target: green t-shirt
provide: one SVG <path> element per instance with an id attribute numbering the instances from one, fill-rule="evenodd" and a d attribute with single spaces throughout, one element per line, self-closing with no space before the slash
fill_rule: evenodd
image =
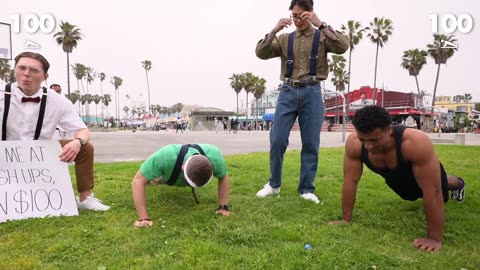
<path id="1" fill-rule="evenodd" d="M 170 144 L 160 149 L 147 158 L 141 166 L 140 169 L 142 173 L 148 181 L 152 181 L 161 178 L 164 183 L 166 184 L 172 173 L 179 153 L 182 145 L 180 144 Z M 226 164 L 220 151 L 216 146 L 208 144 L 198 144 L 205 153 L 206 156 L 212 164 L 213 168 L 213 176 L 214 176 L 220 179 L 226 176 L 227 173 Z M 182 171 L 174 185 L 176 186 L 188 186 Z M 197 149 L 190 147 L 183 161 L 184 162 L 191 156 L 195 154 L 200 154 Z"/>

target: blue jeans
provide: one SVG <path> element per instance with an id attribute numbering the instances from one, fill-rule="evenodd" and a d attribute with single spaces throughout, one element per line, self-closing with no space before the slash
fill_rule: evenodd
<path id="1" fill-rule="evenodd" d="M 269 183 L 272 188 L 277 188 L 281 186 L 282 176 L 282 170 L 284 155 L 289 142 L 290 131 L 298 115 L 298 119 L 301 135 L 302 144 L 301 157 L 301 169 L 300 180 L 298 188 L 298 193 L 313 193 L 315 190 L 313 183 L 317 171 L 320 139 L 320 133 L 323 122 L 324 114 L 324 108 L 320 85 L 319 84 L 306 86 L 301 88 L 283 84 L 277 103 L 274 119 L 273 126 L 270 133 L 270 168 L 271 176 Z"/>

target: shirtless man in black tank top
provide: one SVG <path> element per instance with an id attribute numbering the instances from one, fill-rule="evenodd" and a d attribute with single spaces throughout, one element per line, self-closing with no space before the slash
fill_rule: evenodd
<path id="1" fill-rule="evenodd" d="M 355 201 L 357 186 L 362 174 L 364 164 L 370 169 L 384 178 L 388 186 L 403 199 L 412 201 L 422 198 L 427 225 L 427 237 L 415 239 L 413 243 L 416 248 L 434 252 L 440 250 L 444 231 L 444 204 L 449 198 L 448 191 L 451 190 L 450 198 L 460 201 L 464 201 L 464 180 L 458 177 L 447 175 L 436 154 L 430 138 L 421 131 L 403 126 L 391 126 L 392 121 L 390 116 L 384 108 L 377 106 L 367 106 L 357 111 L 354 117 L 353 124 L 356 131 L 350 135 L 345 145 L 344 168 L 344 181 L 342 195 L 342 205 L 343 215 L 342 220 L 330 222 L 334 224 L 351 223 Z"/>

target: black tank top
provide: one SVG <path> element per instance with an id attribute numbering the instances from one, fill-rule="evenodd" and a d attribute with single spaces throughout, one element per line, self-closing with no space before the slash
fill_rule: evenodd
<path id="1" fill-rule="evenodd" d="M 396 168 L 392 170 L 387 168 L 383 170 L 375 167 L 368 158 L 368 152 L 362 145 L 361 156 L 361 161 L 372 171 L 382 176 L 385 180 L 387 185 L 400 196 L 403 200 L 415 200 L 424 196 L 417 183 L 413 172 L 412 163 L 404 160 L 401 150 L 403 136 L 406 126 L 400 125 L 392 126 L 393 131 L 393 135 L 395 139 L 396 153 L 397 163 Z"/>

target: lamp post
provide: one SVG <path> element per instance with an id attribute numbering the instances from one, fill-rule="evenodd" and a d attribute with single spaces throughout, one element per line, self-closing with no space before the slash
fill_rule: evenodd
<path id="1" fill-rule="evenodd" d="M 330 96 L 331 97 L 335 97 L 340 96 L 342 99 L 342 103 L 343 107 L 342 112 L 343 112 L 342 135 L 342 142 L 345 142 L 345 133 L 346 109 L 346 101 L 345 92 L 343 91 L 339 92 L 330 90 L 328 90 L 324 88 L 324 96 L 326 97 Z"/>

